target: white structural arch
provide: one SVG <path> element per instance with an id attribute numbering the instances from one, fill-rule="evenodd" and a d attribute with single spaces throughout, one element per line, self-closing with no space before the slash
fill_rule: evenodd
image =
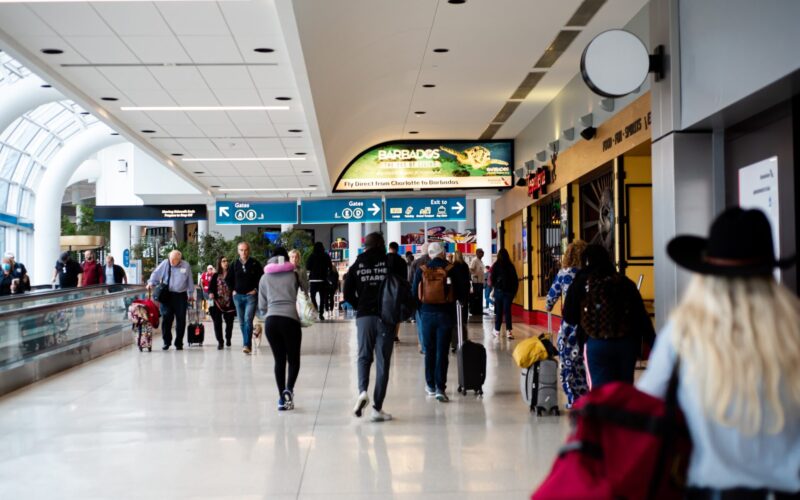
<path id="1" fill-rule="evenodd" d="M 120 135 L 111 135 L 111 130 L 104 126 L 95 126 L 71 138 L 52 160 L 38 188 L 34 213 L 35 228 L 34 235 L 34 250 L 33 283 L 50 283 L 54 265 L 60 254 L 59 240 L 61 231 L 61 217 L 60 212 L 61 202 L 70 179 L 83 162 L 93 154 L 103 149 L 127 141 Z"/>
<path id="2" fill-rule="evenodd" d="M 4 131 L 9 126 L 18 118 L 44 104 L 66 99 L 63 95 L 53 88 L 43 88 L 44 81 L 33 74 L 24 79 L 0 88 L 0 122 L 0 131 Z"/>

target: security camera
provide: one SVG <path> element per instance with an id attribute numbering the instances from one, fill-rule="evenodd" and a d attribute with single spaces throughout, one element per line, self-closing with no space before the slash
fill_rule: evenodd
<path id="1" fill-rule="evenodd" d="M 584 128 L 580 133 L 581 137 L 586 140 L 591 140 L 596 136 L 597 130 L 595 127 L 591 126 Z"/>

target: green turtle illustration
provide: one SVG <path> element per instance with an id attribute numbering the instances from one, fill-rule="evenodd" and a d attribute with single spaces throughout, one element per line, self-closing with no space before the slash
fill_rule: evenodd
<path id="1" fill-rule="evenodd" d="M 474 169 L 485 169 L 490 165 L 502 165 L 507 166 L 508 162 L 491 158 L 491 151 L 487 148 L 483 146 L 474 146 L 460 152 L 440 145 L 441 150 L 455 157 L 461 167 L 468 166 Z"/>

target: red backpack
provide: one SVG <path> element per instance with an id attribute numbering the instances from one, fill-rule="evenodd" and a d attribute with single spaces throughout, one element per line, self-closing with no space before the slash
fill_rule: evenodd
<path id="1" fill-rule="evenodd" d="M 690 437 L 681 412 L 677 405 L 677 377 L 675 372 L 670 383 L 666 402 L 639 391 L 633 385 L 618 382 L 605 385 L 578 400 L 570 416 L 573 421 L 573 431 L 558 456 L 549 475 L 532 496 L 532 500 L 575 499 L 659 499 L 668 500 L 684 497 L 685 479 L 692 447 Z"/>
<path id="2" fill-rule="evenodd" d="M 152 300 L 148 298 L 143 299 L 137 299 L 133 300 L 132 304 L 139 304 L 143 305 L 146 309 L 148 314 L 148 318 L 149 322 L 154 329 L 158 328 L 160 321 L 160 310 L 158 305 Z"/>

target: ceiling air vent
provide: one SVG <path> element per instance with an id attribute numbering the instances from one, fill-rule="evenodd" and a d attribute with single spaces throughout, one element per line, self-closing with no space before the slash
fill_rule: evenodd
<path id="1" fill-rule="evenodd" d="M 525 100 L 532 90 L 539 82 L 545 74 L 544 72 L 533 72 L 528 74 L 512 95 L 510 99 L 517 100 Z"/>
<path id="2" fill-rule="evenodd" d="M 492 139 L 494 136 L 502 126 L 502 123 L 491 123 L 487 128 L 481 135 L 478 140 L 484 141 Z"/>
<path id="3" fill-rule="evenodd" d="M 521 103 L 521 101 L 507 101 L 492 121 L 492 123 L 498 123 L 502 124 L 511 116 L 516 109 Z"/>
<path id="4" fill-rule="evenodd" d="M 567 23 L 566 27 L 585 27 L 597 13 L 601 7 L 605 4 L 607 0 L 584 0 Z"/>
<path id="5" fill-rule="evenodd" d="M 566 50 L 580 32 L 576 30 L 561 30 L 536 64 L 535 68 L 549 68 L 553 66 L 558 59 Z"/>

